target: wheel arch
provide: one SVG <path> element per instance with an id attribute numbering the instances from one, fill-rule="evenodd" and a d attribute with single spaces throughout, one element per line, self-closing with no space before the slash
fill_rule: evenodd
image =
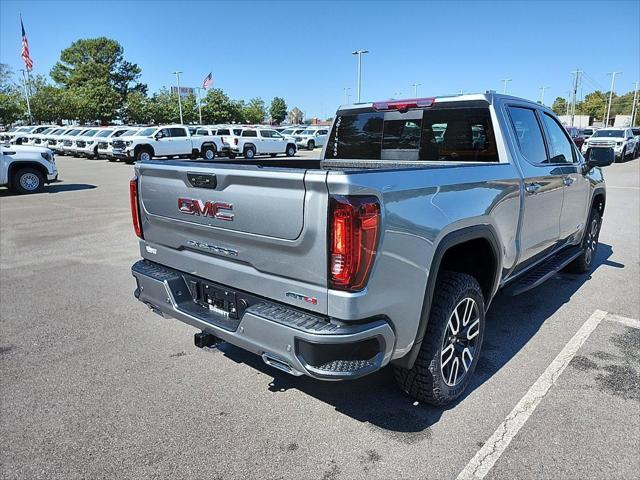
<path id="1" fill-rule="evenodd" d="M 598 188 L 593 192 L 591 207 L 596 207 L 602 217 L 604 213 L 606 201 L 606 190 L 603 188 Z"/>
<path id="2" fill-rule="evenodd" d="M 500 245 L 495 229 L 490 224 L 467 227 L 450 232 L 439 241 L 436 247 L 432 258 L 427 281 L 416 338 L 412 347 L 406 355 L 393 361 L 394 365 L 404 368 L 412 368 L 420 350 L 429 319 L 432 303 L 439 274 L 442 270 L 449 269 L 474 276 L 479 282 L 485 297 L 485 304 L 487 309 L 498 288 L 502 266 Z M 460 252 L 469 252 L 479 247 L 482 248 L 481 255 L 474 255 L 473 260 L 480 259 L 479 263 L 469 262 L 469 257 L 459 257 Z"/>
<path id="3" fill-rule="evenodd" d="M 45 182 L 47 182 L 48 171 L 46 167 L 40 163 L 35 161 L 15 161 L 10 163 L 8 170 L 7 182 L 10 183 L 13 181 L 13 177 L 20 169 L 27 168 L 33 168 L 37 170 L 44 176 Z"/>
<path id="4" fill-rule="evenodd" d="M 140 150 L 146 150 L 150 151 L 152 157 L 155 157 L 155 151 L 152 145 L 148 144 L 139 144 L 134 147 L 134 155 L 137 155 Z"/>

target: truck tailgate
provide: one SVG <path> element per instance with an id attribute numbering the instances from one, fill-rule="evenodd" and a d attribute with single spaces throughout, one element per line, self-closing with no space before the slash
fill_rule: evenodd
<path id="1" fill-rule="evenodd" d="M 214 165 L 188 162 L 160 161 L 136 165 L 140 206 L 145 243 L 142 253 L 145 258 L 203 278 L 319 312 L 326 312 L 327 273 L 326 238 L 327 193 L 325 172 L 318 170 L 271 168 L 244 165 L 222 164 Z M 311 301 L 300 300 L 307 296 Z"/>

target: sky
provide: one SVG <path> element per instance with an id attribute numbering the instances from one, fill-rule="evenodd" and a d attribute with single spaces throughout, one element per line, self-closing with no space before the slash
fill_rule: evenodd
<path id="1" fill-rule="evenodd" d="M 290 109 L 297 105 L 307 116 L 330 117 L 345 100 L 345 88 L 350 88 L 348 101 L 355 101 L 357 86 L 357 59 L 350 52 L 362 48 L 371 52 L 363 57 L 362 80 L 362 101 L 414 97 L 414 83 L 418 83 L 418 96 L 424 97 L 465 92 L 503 91 L 502 79 L 510 79 L 508 93 L 538 101 L 544 85 L 546 105 L 558 96 L 568 97 L 572 81 L 572 70 L 585 70 L 582 94 L 598 89 L 609 91 L 612 70 L 620 72 L 614 90 L 618 93 L 630 92 L 640 77 L 640 2 L 580 1 L 481 2 L 287 1 L 222 2 L 188 1 L 34 1 L 0 0 L 0 62 L 9 64 L 15 73 L 25 66 L 20 57 L 21 42 L 19 14 L 22 14 L 36 73 L 47 74 L 58 59 L 61 51 L 77 39 L 107 36 L 122 44 L 126 59 L 142 67 L 142 80 L 152 92 L 175 83 L 173 71 L 182 70 L 181 85 L 199 87 L 207 74 L 213 71 L 214 87 L 222 88 L 231 98 L 244 99 L 261 96 L 268 104 L 274 96 L 284 97 Z"/>

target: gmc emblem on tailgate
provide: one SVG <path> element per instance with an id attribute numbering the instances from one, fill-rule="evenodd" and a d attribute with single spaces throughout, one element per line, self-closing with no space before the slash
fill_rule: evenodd
<path id="1" fill-rule="evenodd" d="M 231 203 L 221 202 L 210 202 L 212 201 L 203 202 L 197 199 L 178 198 L 178 207 L 179 211 L 185 214 L 216 218 L 217 220 L 233 221 L 234 215 L 233 213 L 227 213 L 228 211 L 232 211 L 233 207 Z"/>

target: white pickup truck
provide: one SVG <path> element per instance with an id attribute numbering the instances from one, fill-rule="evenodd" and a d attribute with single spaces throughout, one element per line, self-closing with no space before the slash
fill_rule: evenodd
<path id="1" fill-rule="evenodd" d="M 5 186 L 19 193 L 36 193 L 42 191 L 46 183 L 57 181 L 58 173 L 52 151 L 46 148 L 17 145 L 0 145 L 0 186 Z"/>
<path id="2" fill-rule="evenodd" d="M 185 157 L 196 158 L 201 157 L 207 160 L 213 159 L 224 148 L 219 136 L 192 136 L 188 127 L 184 125 L 164 125 L 144 128 L 134 135 L 120 138 L 113 141 L 113 156 L 129 162 L 150 160 L 155 157 Z"/>
<path id="3" fill-rule="evenodd" d="M 231 157 L 238 155 L 242 155 L 248 159 L 253 159 L 256 155 L 263 154 L 268 154 L 274 157 L 278 154 L 282 154 L 291 157 L 295 155 L 297 148 L 294 142 L 289 138 L 285 137 L 273 129 L 261 128 L 243 128 L 239 136 L 235 136 L 229 140 L 231 147 Z"/>

